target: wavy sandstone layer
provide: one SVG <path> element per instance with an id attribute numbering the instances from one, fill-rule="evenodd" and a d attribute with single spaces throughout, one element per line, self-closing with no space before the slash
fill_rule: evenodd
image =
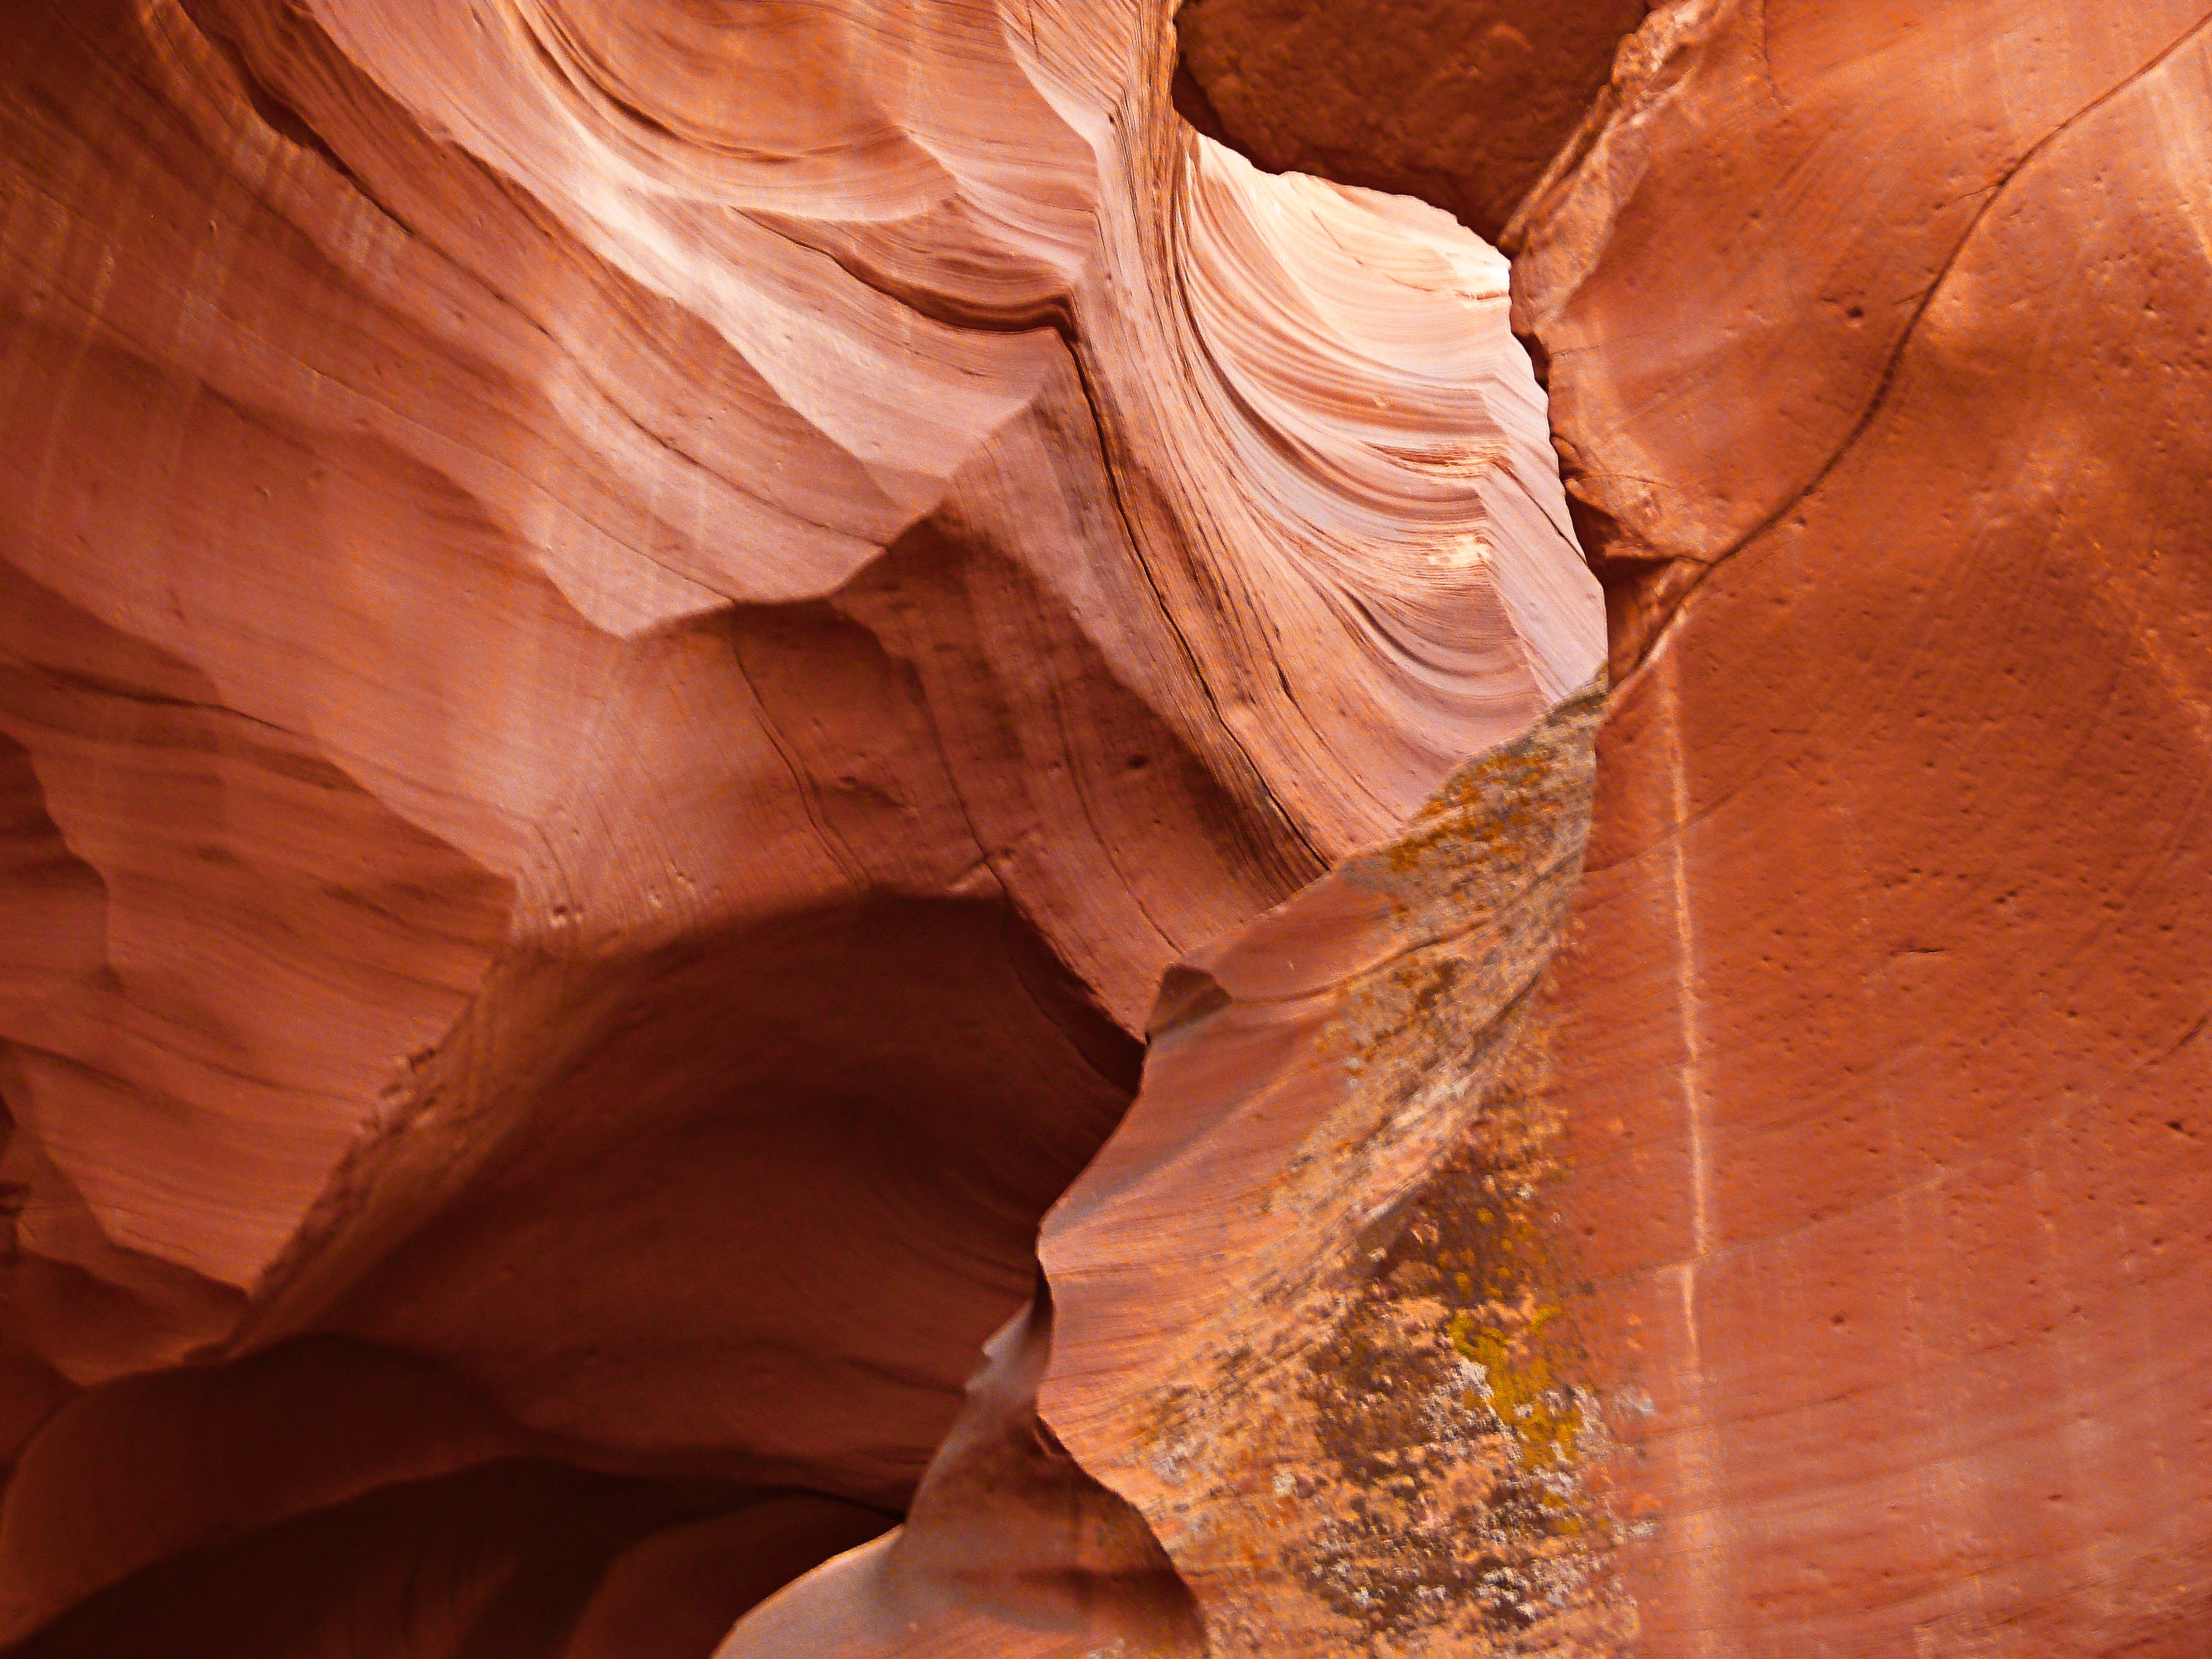
<path id="1" fill-rule="evenodd" d="M 2189 3 L 1673 0 L 1628 39 L 1578 131 L 1567 131 L 1640 3 L 1379 8 L 1192 0 L 1176 29 L 1161 0 L 28 0 L 0 10 L 0 1650 L 48 1659 L 160 1649 L 234 1659 L 1197 1659 L 1200 1655 L 2197 1656 L 2212 1614 L 2208 830 L 2212 19 Z M 1424 192 L 1513 252 L 1513 340 L 1504 260 L 1433 207 L 1255 167 L 1174 114 L 1177 50 L 1224 125 L 1261 158 Z"/>
<path id="2" fill-rule="evenodd" d="M 1370 1221 L 1371 1279 L 1333 1278 L 1329 1229 L 1274 1209 L 1374 1143 L 1354 1126 L 1334 1137 L 1315 1082 L 1359 1054 L 1322 1036 L 1358 1005 L 1343 979 L 1302 1025 L 1304 961 L 1357 936 L 1332 896 L 1354 863 L 1200 959 L 1272 974 L 1170 979 L 1139 1105 L 1044 1228 L 1056 1319 L 1048 1366 L 1028 1360 L 1046 1458 L 1062 1445 L 1141 1509 L 1159 1555 L 1067 1528 L 1056 1583 L 1089 1588 L 1089 1646 L 1003 1641 L 1014 1651 L 2194 1656 L 2212 1619 L 2207 1321 L 2207 831 L 2206 509 L 2212 21 L 2196 9 L 1795 7 L 1676 4 L 1630 44 L 1599 106 L 1513 229 L 1521 323 L 1547 367 L 1571 498 L 1611 599 L 1617 694 L 1600 736 L 1589 863 L 1556 963 L 1498 1073 L 1480 1049 L 1418 1074 L 1468 1084 L 1474 1119 L 1431 1188 Z M 908 1532 L 794 1588 L 738 1627 L 730 1656 L 803 1652 L 790 1632 L 892 1605 L 908 1621 L 869 1652 L 985 1650 L 972 1632 L 921 1610 L 987 1599 L 924 1551 L 922 1506 Z M 1160 1601 L 1162 1554 L 1188 1604 Z M 1155 1606 L 1150 1627 L 1098 1613 Z"/>
<path id="3" fill-rule="evenodd" d="M 1 364 L 0 1079 L 13 1247 L 0 1267 L 0 1426 L 16 1468 L 0 1510 L 0 1640 L 47 1656 L 143 1645 L 227 1654 L 702 1654 L 749 1602 L 905 1510 L 988 1336 L 1031 1297 L 1037 1220 L 1121 1119 L 1160 974 L 1394 831 L 1468 755 L 1512 737 L 1588 680 L 1602 654 L 1601 599 L 1575 547 L 1527 357 L 1509 335 L 1504 262 L 1433 209 L 1255 168 L 1192 136 L 1169 108 L 1173 33 L 1158 4 L 416 3 L 416 0 L 54 0 L 0 14 Z M 1135 1510 L 1085 1487 L 1103 1524 L 1151 1570 L 1159 1548 Z M 1011 1582 L 983 1509 L 979 1595 Z"/>

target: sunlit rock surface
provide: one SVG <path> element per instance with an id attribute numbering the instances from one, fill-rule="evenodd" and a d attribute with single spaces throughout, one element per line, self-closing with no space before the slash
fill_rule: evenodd
<path id="1" fill-rule="evenodd" d="M 1430 206 L 1257 171 L 1174 116 L 1170 20 L 1158 4 L 418 4 L 416 0 L 55 2 L 0 14 L 0 1078 L 11 1247 L 0 1267 L 0 1426 L 15 1469 L 0 1508 L 0 1640 L 35 1654 L 703 1654 L 752 1600 L 896 1520 L 929 1461 L 1009 1455 L 981 1430 L 939 1448 L 987 1337 L 1032 1300 L 1037 1223 L 1122 1115 L 1162 974 L 1397 831 L 1469 755 L 1510 740 L 1589 681 L 1603 657 L 1601 599 L 1577 551 L 1499 257 Z M 1116 1614 L 1172 1643 L 1219 1611 L 1155 1515 L 1082 1479 L 1071 1487 L 1115 1562 L 1160 1592 Z M 981 1479 L 909 1534 L 985 1605 L 1011 1585 L 1009 1483 Z M 1042 1362 L 1050 1310 L 1041 1301 L 999 1350 Z"/>

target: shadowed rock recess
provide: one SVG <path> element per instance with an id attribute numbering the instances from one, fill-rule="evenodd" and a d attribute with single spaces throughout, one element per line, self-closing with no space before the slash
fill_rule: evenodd
<path id="1" fill-rule="evenodd" d="M 1176 21 L 1182 51 L 1177 104 L 1197 127 L 1273 169 L 1296 169 L 1351 184 L 1413 195 L 1448 209 L 1480 235 L 1494 240 L 1605 85 L 1618 44 L 1647 16 L 1648 0 L 1182 0 Z"/>
<path id="2" fill-rule="evenodd" d="M 2191 3 L 1686 0 L 1312 5 L 1300 1 L 747 0 L 15 0 L 0 26 L 0 1653 L 38 1659 L 1170 1659 L 1482 1655 L 2198 1659 L 2212 1622 L 2212 18 Z"/>

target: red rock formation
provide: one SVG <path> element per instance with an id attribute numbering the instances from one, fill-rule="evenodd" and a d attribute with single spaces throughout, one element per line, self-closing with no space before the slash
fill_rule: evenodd
<path id="1" fill-rule="evenodd" d="M 1589 864 L 1559 986 L 1553 1101 L 1569 1126 L 1559 1224 L 1592 1287 L 1573 1320 L 1623 1440 L 1618 1511 L 1646 1534 L 1620 1558 L 1644 1656 L 2197 1655 L 2212 1625 L 2212 1292 L 2203 1267 L 2212 1232 L 2212 993 L 2201 944 L 2212 923 L 2212 820 L 2207 820 L 2212 337 L 2211 23 L 2197 1 L 2124 7 L 1721 3 L 1677 5 L 1640 36 L 1583 140 L 1528 210 L 1516 271 L 1520 321 L 1542 347 L 1571 494 L 1611 601 L 1617 691 L 1601 740 Z"/>
<path id="2" fill-rule="evenodd" d="M 1580 1480 L 1579 1396 L 1547 1357 L 1546 1325 L 1561 1292 L 1548 1261 L 1526 1248 L 1563 1127 L 1546 1100 L 1546 1035 L 1527 1016 L 1579 874 L 1589 805 L 1591 737 L 1603 696 L 1593 687 L 1516 739 L 1470 761 L 1391 842 L 1346 860 L 1282 908 L 1170 972 L 1154 1020 L 1143 1090 L 1121 1129 L 1045 1220 L 1041 1253 L 1060 1314 L 1051 1367 L 1039 1389 L 1040 1414 L 1083 1464 L 1140 1510 L 1199 1604 L 1212 1653 L 1257 1656 L 1483 1650 L 1500 1639 L 1597 1645 L 1619 1626 L 1605 1569 L 1603 1527 Z"/>
<path id="3" fill-rule="evenodd" d="M 737 1626 L 720 1659 L 988 1654 L 1060 1659 L 1100 1651 L 1247 1656 L 1601 1648 L 1632 1625 L 1610 1565 L 1614 1528 L 1583 1472 L 1605 1427 L 1549 1328 L 1564 1294 L 1536 1197 L 1554 1176 L 1563 1125 L 1545 1098 L 1547 1032 L 1528 1013 L 1579 872 L 1600 695 L 1595 687 L 1455 773 L 1397 837 L 1350 858 L 1276 910 L 1170 971 L 1152 1022 L 1144 1087 L 1121 1128 L 1043 1223 L 1042 1310 L 1003 1334 L 902 1531 L 804 1578 Z"/>
<path id="4" fill-rule="evenodd" d="M 1429 208 L 1255 170 L 1193 139 L 1168 107 L 1173 37 L 1158 6 L 417 5 L 411 0 L 55 0 L 0 14 L 1 296 L 0 1068 L 14 1248 L 0 1267 L 0 1425 L 21 1458 L 0 1510 L 0 1640 L 58 1655 L 162 1643 L 230 1654 L 694 1651 L 751 1599 L 904 1507 L 987 1336 L 1030 1294 L 1036 1223 L 1121 1115 L 1159 973 L 1393 830 L 1465 756 L 1516 732 L 1587 678 L 1599 658 L 1600 599 L 1576 552 L 1498 258 Z M 1159 1547 L 1118 1499 L 1081 1489 L 1114 1557 L 1160 1579 Z"/>
<path id="5" fill-rule="evenodd" d="M 1615 694 L 1597 729 L 1597 617 L 1493 255 L 1431 209 L 1254 168 L 1176 121 L 1164 6 L 31 0 L 0 12 L 0 1168 L 11 1246 L 0 1263 L 0 1645 L 28 1656 L 696 1656 L 745 1659 L 1451 1653 L 2195 1655 L 2212 1620 L 2206 1134 L 2205 531 L 2212 22 L 2192 8 L 1677 0 L 1653 18 L 1511 228 L 1518 324 L 1549 376 L 1553 434 L 1610 615 Z M 1482 129 L 1453 124 L 1522 14 L 1470 7 L 1390 40 L 1368 12 L 1197 0 L 1185 46 L 1227 125 L 1285 114 L 1284 158 L 1421 186 L 1478 225 L 1504 215 L 1629 15 L 1552 8 L 1545 94 Z M 1316 95 L 1262 94 L 1332 29 L 1359 31 Z M 1413 61 L 1420 85 L 1351 118 L 1363 76 Z"/>
<path id="6" fill-rule="evenodd" d="M 1637 40 L 1589 125 L 1518 225 L 1523 323 L 1547 360 L 1571 494 L 1612 597 L 1618 693 L 1600 739 L 1590 862 L 1542 1008 L 1459 1077 L 1480 1092 L 1472 1131 L 1422 1189 L 1375 1218 L 1366 1284 L 1338 1267 L 1326 1226 L 1275 1232 L 1269 1200 L 1362 1141 L 1316 1136 L 1330 1049 L 1289 1036 L 1342 1005 L 1170 993 L 1139 1106 L 1044 1230 L 1059 1305 L 1040 1422 L 1146 1514 L 1218 1651 L 1632 1651 L 1639 1655 L 2197 1654 L 2211 1619 L 2205 1358 L 2207 921 L 2205 590 L 2187 551 L 2204 539 L 2207 128 L 2212 22 L 2183 7 L 2073 13 L 1677 5 Z M 787 1631 L 836 1627 L 870 1572 L 896 1579 L 903 1540 L 796 1587 L 738 1628 L 730 1656 L 795 1653 Z M 1333 876 L 1208 957 L 1251 969 L 1345 944 Z M 1328 1402 L 1349 1398 L 1364 1481 L 1315 1480 Z M 1515 1540 L 1510 1475 L 1455 1514 L 1455 1480 L 1488 1455 L 1540 1494 Z M 1490 1627 L 1424 1623 L 1424 1590 L 1493 1614 Z M 1485 1553 L 1421 1561 L 1441 1512 Z M 1458 1433 L 1446 1431 L 1454 1356 L 1480 1376 Z M 1111 1632 L 1097 1621 L 1075 1639 L 1003 1650 L 1073 1654 Z M 1332 1537 L 1367 1545 L 1333 1581 Z"/>
<path id="7" fill-rule="evenodd" d="M 1646 16 L 1645 0 L 1183 0 L 1176 18 L 1184 67 L 1180 105 L 1198 125 L 1267 166 L 1418 197 L 1447 209 L 1480 234 L 1494 240 L 1604 85 L 1619 42 Z"/>

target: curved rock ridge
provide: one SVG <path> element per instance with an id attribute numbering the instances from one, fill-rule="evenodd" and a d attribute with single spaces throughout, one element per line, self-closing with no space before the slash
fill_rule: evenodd
<path id="1" fill-rule="evenodd" d="M 1169 970 L 1153 1016 L 1143 1086 L 1121 1127 L 1043 1222 L 1038 1297 L 998 1339 L 902 1528 L 815 1571 L 739 1621 L 719 1659 L 986 1654 L 1063 1659 L 1104 1652 L 1164 1656 L 1613 1651 L 1636 1624 L 1610 1563 L 1627 1529 L 1612 1499 L 1607 1403 L 1583 1381 L 1573 1258 L 1547 1214 L 1565 1125 L 1547 1103 L 1548 1020 L 1533 1011 L 1580 872 L 1601 692 L 1594 685 L 1455 772 L 1397 836 L 1352 856 L 1280 906 Z"/>
<path id="2" fill-rule="evenodd" d="M 1594 685 L 1453 774 L 1395 838 L 1352 858 L 1267 916 L 1170 969 L 1152 1021 L 1144 1085 L 1121 1127 L 1044 1220 L 1040 1247 L 1059 1324 L 1038 1414 L 1080 1462 L 1142 1512 L 1202 1613 L 1211 1654 L 1263 1655 L 1480 1651 L 1501 1644 L 1586 1650 L 1631 1629 L 1605 1567 L 1613 1527 L 1602 1492 L 1583 1478 L 1603 1427 L 1558 1322 L 1575 1293 L 1546 1212 L 1563 1125 L 1546 1100 L 1548 1034 L 1529 1014 L 1580 874 L 1602 690 Z"/>
<path id="3" fill-rule="evenodd" d="M 1031 1295 L 1036 1223 L 1121 1119 L 1160 973 L 1393 831 L 1468 755 L 1510 738 L 1586 681 L 1602 655 L 1601 599 L 1578 555 L 1498 255 L 1422 204 L 1256 171 L 1175 118 L 1164 6 L 356 0 L 56 1 L 0 15 L 0 1085 L 12 1246 L 0 1268 L 0 1430 L 22 1472 L 0 1503 L 0 1638 L 87 1653 L 160 1626 L 248 1651 L 601 1651 L 726 1623 L 748 1599 L 905 1507 L 984 1340 Z M 380 1366 L 447 1404 L 289 1451 L 210 1424 L 349 1421 Z M 176 1471 L 110 1487 L 96 1534 L 68 1523 L 74 1492 L 134 1437 Z M 1115 1546 L 1152 1573 L 1160 1545 L 1101 1493 Z M 375 1628 L 398 1583 L 432 1587 L 396 1632 Z M 242 1635 L 243 1585 L 296 1584 Z M 499 1585 L 602 1583 L 589 1607 Z"/>
<path id="4" fill-rule="evenodd" d="M 1618 1557 L 1646 1656 L 2194 1656 L 2212 1625 L 2212 1363 L 2211 988 L 2201 944 L 2212 923 L 2212 21 L 2202 3 L 2018 7 L 1701 2 L 1669 7 L 1635 40 L 1589 126 L 1516 226 L 1516 309 L 1547 365 L 1568 487 L 1611 601 L 1616 690 L 1600 740 L 1588 870 L 1558 975 L 1553 1101 L 1567 1125 L 1558 1210 L 1593 1288 L 1580 1315 L 1592 1388 L 1621 1400 L 1619 1507 L 1644 1530 Z"/>

